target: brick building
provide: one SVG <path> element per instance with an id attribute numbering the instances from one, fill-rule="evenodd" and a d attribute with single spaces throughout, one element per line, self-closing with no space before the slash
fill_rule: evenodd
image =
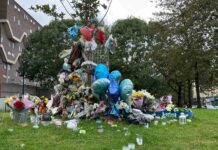
<path id="1" fill-rule="evenodd" d="M 0 0 L 0 97 L 2 97 L 14 94 L 21 94 L 23 85 L 23 78 L 18 76 L 17 70 L 19 66 L 19 61 L 23 47 L 23 43 L 28 35 L 37 30 L 41 28 L 41 25 L 22 8 L 16 1 L 12 0 Z M 28 81 L 26 78 L 24 81 L 25 92 L 32 94 L 37 94 L 39 91 L 37 87 L 37 83 Z"/>

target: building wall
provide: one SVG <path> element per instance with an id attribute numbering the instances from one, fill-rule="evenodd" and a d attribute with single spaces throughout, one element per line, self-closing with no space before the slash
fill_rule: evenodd
<path id="1" fill-rule="evenodd" d="M 15 37 L 19 38 L 21 37 L 23 33 L 27 33 L 27 35 L 28 35 L 34 31 L 41 27 L 41 25 L 32 17 L 18 4 L 13 0 L 9 0 L 7 12 L 7 18 L 11 24 L 11 27 L 13 31 Z M 8 0 L 4 0 L 2 1 L 6 1 Z"/>
<path id="2" fill-rule="evenodd" d="M 13 95 L 21 95 L 22 91 L 22 87 L 23 88 L 21 84 L 13 83 L 3 83 L 2 86 L 2 93 L 3 93 L 5 94 L 1 96 L 4 97 L 5 97 Z M 37 86 L 27 85 L 25 83 L 24 89 L 25 93 L 27 93 L 33 95 L 37 95 L 39 96 L 44 95 L 48 97 L 49 95 L 50 97 L 50 93 L 44 90 L 42 90 L 38 87 Z"/>
<path id="3" fill-rule="evenodd" d="M 16 94 L 21 94 L 23 86 L 23 78 L 19 76 L 17 71 L 19 67 L 19 58 L 22 52 L 23 47 L 24 47 L 23 43 L 28 35 L 35 31 L 40 29 L 41 25 L 32 17 L 18 4 L 13 0 L 0 0 L 0 97 L 3 97 Z M 47 94 L 47 92 L 40 90 L 35 82 L 32 82 L 27 79 L 24 80 L 25 93 L 33 94 L 34 95 Z"/>
<path id="4" fill-rule="evenodd" d="M 0 19 L 5 19 L 7 15 L 7 1 L 5 0 L 0 0 L 0 7 L 1 5 L 0 14 Z"/>

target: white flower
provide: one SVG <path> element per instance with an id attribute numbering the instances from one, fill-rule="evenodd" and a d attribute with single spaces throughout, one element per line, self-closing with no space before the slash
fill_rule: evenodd
<path id="1" fill-rule="evenodd" d="M 155 97 L 145 90 L 142 90 L 143 95 L 147 98 L 149 99 L 153 99 L 151 100 L 155 99 Z"/>
<path id="2" fill-rule="evenodd" d="M 170 111 L 174 109 L 172 108 L 176 107 L 172 104 L 168 104 L 166 108 L 167 111 Z"/>

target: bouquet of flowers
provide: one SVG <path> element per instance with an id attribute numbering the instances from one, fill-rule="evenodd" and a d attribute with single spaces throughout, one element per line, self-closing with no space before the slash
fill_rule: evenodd
<path id="1" fill-rule="evenodd" d="M 154 99 L 155 99 L 153 95 L 152 95 L 148 92 L 145 90 L 141 90 L 139 91 L 134 91 L 131 98 L 132 98 L 132 103 L 135 108 L 140 109 L 144 109 L 146 111 L 150 111 L 153 104 Z"/>
<path id="2" fill-rule="evenodd" d="M 27 110 L 25 103 L 21 100 L 23 99 L 16 97 L 18 96 L 11 96 L 7 98 L 6 98 L 4 102 L 12 111 L 13 113 L 13 117 L 12 117 L 14 121 L 19 123 L 23 123 L 27 121 L 28 113 L 28 108 Z"/>
<path id="3" fill-rule="evenodd" d="M 16 96 L 11 96 L 7 98 L 6 98 L 4 102 L 11 110 L 22 111 L 24 108 L 25 110 L 25 104 Z"/>
<path id="4" fill-rule="evenodd" d="M 134 91 L 132 95 L 133 105 L 135 105 L 136 108 L 141 108 L 143 104 L 143 98 L 144 96 L 142 92 L 140 91 L 135 91 L 135 93 Z"/>

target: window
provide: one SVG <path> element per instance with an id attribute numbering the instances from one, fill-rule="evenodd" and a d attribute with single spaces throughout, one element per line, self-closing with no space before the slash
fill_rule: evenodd
<path id="1" fill-rule="evenodd" d="M 11 52 L 8 52 L 8 55 L 11 55 Z"/>
<path id="2" fill-rule="evenodd" d="M 16 17 L 14 15 L 14 23 L 16 21 Z"/>
<path id="3" fill-rule="evenodd" d="M 15 57 L 14 53 L 12 53 L 12 57 Z"/>
<path id="4" fill-rule="evenodd" d="M 11 68 L 9 64 L 8 66 L 8 70 L 11 70 Z"/>
<path id="5" fill-rule="evenodd" d="M 3 78 L 7 78 L 7 76 L 5 75 L 3 75 Z"/>
<path id="6" fill-rule="evenodd" d="M 12 45 L 13 49 L 15 46 L 14 42 Z"/>
<path id="7" fill-rule="evenodd" d="M 20 20 L 18 20 L 18 24 L 20 27 Z"/>
<path id="8" fill-rule="evenodd" d="M 11 3 L 9 1 L 11 0 L 8 0 L 8 5 Z"/>
<path id="9" fill-rule="evenodd" d="M 35 24 L 35 22 L 33 21 L 34 26 Z"/>
<path id="10" fill-rule="evenodd" d="M 32 29 L 30 29 L 30 33 L 32 33 Z"/>
<path id="11" fill-rule="evenodd" d="M 20 12 L 20 8 L 18 8 L 19 13 Z"/>
<path id="12" fill-rule="evenodd" d="M 32 24 L 32 19 L 30 21 Z"/>
<path id="13" fill-rule="evenodd" d="M 17 7 L 18 6 L 14 5 L 14 8 L 17 9 Z"/>
<path id="14" fill-rule="evenodd" d="M 3 37 L 1 37 L 1 43 L 3 43 Z"/>
<path id="15" fill-rule="evenodd" d="M 40 27 L 38 25 L 38 30 L 40 30 Z"/>
<path id="16" fill-rule="evenodd" d="M 4 64 L 4 68 L 6 71 L 7 67 L 6 64 Z"/>
<path id="17" fill-rule="evenodd" d="M 17 78 L 18 74 L 16 71 L 16 76 Z"/>

